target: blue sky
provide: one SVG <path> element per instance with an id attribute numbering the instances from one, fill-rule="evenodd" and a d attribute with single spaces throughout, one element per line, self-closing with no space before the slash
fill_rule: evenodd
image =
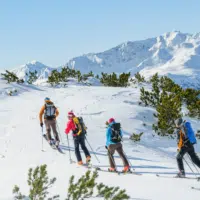
<path id="1" fill-rule="evenodd" d="M 29 61 L 36 60 L 40 61 L 47 65 L 55 67 L 64 64 L 71 58 L 86 53 L 103 51 L 113 47 L 123 42 L 143 39 L 156 36 L 176 29 L 185 32 L 193 33 L 200 32 L 200 11 L 199 13 L 200 4 L 200 0 L 106 0 L 10 0 L 2 0 L 0 3 L 0 69 L 11 68 L 24 64 Z"/>

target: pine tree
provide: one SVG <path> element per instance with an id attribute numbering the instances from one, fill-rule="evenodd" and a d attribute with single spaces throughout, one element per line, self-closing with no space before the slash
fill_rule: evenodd
<path id="1" fill-rule="evenodd" d="M 28 76 L 28 81 L 26 81 L 30 84 L 31 84 L 37 80 L 37 72 L 35 69 L 35 72 L 30 72 L 29 74 L 25 74 Z"/>
<path id="2" fill-rule="evenodd" d="M 48 77 L 48 81 L 46 81 L 52 85 L 50 86 L 54 86 L 60 84 L 61 80 L 61 76 L 59 72 L 56 70 L 54 70 L 50 73 L 52 74 Z"/>
<path id="3" fill-rule="evenodd" d="M 161 100 L 157 107 L 157 112 L 158 122 L 157 127 L 162 136 L 166 135 L 171 134 L 174 132 L 174 125 L 175 127 L 174 121 L 179 118 L 181 117 L 181 105 L 182 105 L 180 96 L 178 95 L 174 96 L 174 94 L 170 94 L 164 93 L 161 96 Z"/>
<path id="4" fill-rule="evenodd" d="M 49 193 L 48 191 L 51 186 L 55 183 L 56 179 L 56 178 L 49 179 L 47 171 L 47 166 L 45 165 L 41 165 L 40 167 L 36 167 L 35 169 L 30 168 L 28 174 L 28 179 L 27 181 L 30 189 L 29 190 L 29 196 L 30 200 L 45 200 L 47 196 Z M 24 195 L 22 195 L 18 186 L 15 186 L 13 190 L 13 194 L 15 194 L 15 199 L 17 200 L 19 199 L 23 199 L 21 198 L 26 196 Z M 53 200 L 58 200 L 59 196 L 60 195 L 54 195 L 53 197 L 47 198 Z"/>
<path id="5" fill-rule="evenodd" d="M 7 83 L 15 82 L 19 84 L 22 83 L 24 83 L 24 80 L 23 79 L 19 79 L 16 74 L 7 70 L 6 69 L 6 73 L 2 73 L 0 74 L 4 77 L 2 78 L 7 81 Z"/>
<path id="6" fill-rule="evenodd" d="M 96 183 L 95 181 L 98 176 L 98 175 L 97 171 L 93 172 L 93 174 L 91 174 L 91 171 L 87 171 L 85 175 L 83 175 L 75 184 L 74 182 L 74 178 L 76 177 L 72 176 L 70 179 L 69 184 L 70 185 L 68 189 L 68 196 L 66 200 L 76 200 L 88 198 L 92 196 L 94 192 L 94 189 L 96 185 Z"/>
<path id="7" fill-rule="evenodd" d="M 120 74 L 118 78 L 117 75 L 117 74 L 113 72 L 112 74 L 102 73 L 102 78 L 101 76 L 100 82 L 105 86 L 120 87 L 127 87 L 128 85 L 130 74 L 131 73 L 126 73 L 128 74 L 124 73 Z"/>
<path id="8" fill-rule="evenodd" d="M 131 134 L 130 139 L 134 141 L 135 142 L 136 142 L 140 141 L 142 136 L 144 133 L 142 132 L 138 134 L 132 133 L 132 136 Z"/>
<path id="9" fill-rule="evenodd" d="M 154 76 L 153 75 L 150 81 L 152 83 L 152 87 L 151 100 L 154 107 L 156 107 L 158 104 L 160 100 L 160 80 L 158 74 L 157 72 Z"/>
<path id="10" fill-rule="evenodd" d="M 144 76 L 142 76 L 138 71 L 134 76 L 137 83 L 139 83 L 146 82 Z"/>
<path id="11" fill-rule="evenodd" d="M 109 187 L 103 184 L 104 183 L 97 184 L 96 181 L 98 175 L 97 171 L 91 173 L 91 171 L 87 171 L 85 175 L 83 175 L 75 184 L 74 178 L 76 177 L 72 176 L 70 179 L 68 191 L 68 196 L 66 200 L 76 200 L 85 199 L 93 197 L 102 197 L 106 200 L 126 200 L 131 198 L 127 195 L 125 190 L 120 190 L 120 188 L 118 187 Z M 95 195 L 96 191 L 98 193 Z"/>

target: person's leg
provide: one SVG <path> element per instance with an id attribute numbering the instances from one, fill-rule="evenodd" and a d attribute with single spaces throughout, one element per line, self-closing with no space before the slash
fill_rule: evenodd
<path id="1" fill-rule="evenodd" d="M 110 146 L 109 144 L 108 150 L 108 154 L 110 166 L 113 170 L 114 169 L 116 168 L 114 158 L 113 156 L 115 152 L 116 146 L 116 144 L 111 144 Z"/>
<path id="2" fill-rule="evenodd" d="M 187 151 L 187 147 L 182 147 L 178 153 L 176 158 L 177 160 L 178 168 L 180 172 L 180 173 L 185 174 L 185 172 L 183 162 L 183 157 Z"/>
<path id="3" fill-rule="evenodd" d="M 129 167 L 129 164 L 127 159 L 124 153 L 123 148 L 121 143 L 118 143 L 117 146 L 116 150 L 121 158 L 123 162 L 124 167 L 128 167 L 127 166 Z"/>
<path id="4" fill-rule="evenodd" d="M 52 138 L 51 137 L 51 130 L 49 120 L 47 120 L 45 119 L 44 121 L 46 129 L 46 132 L 47 140 L 50 142 Z"/>
<path id="5" fill-rule="evenodd" d="M 87 157 L 91 157 L 89 152 L 85 144 L 85 138 L 83 137 L 79 139 L 79 142 L 84 153 L 86 157 L 87 159 Z"/>
<path id="6" fill-rule="evenodd" d="M 82 161 L 82 160 L 79 148 L 79 141 L 77 137 L 75 137 L 74 140 L 75 154 L 78 162 Z"/>
<path id="7" fill-rule="evenodd" d="M 57 130 L 56 121 L 57 120 L 48 120 L 50 121 L 50 125 L 53 131 L 54 137 L 57 143 L 58 142 L 59 143 L 60 142 Z"/>
<path id="8" fill-rule="evenodd" d="M 191 145 L 188 151 L 188 153 L 191 158 L 191 159 L 195 165 L 196 164 L 200 169 L 200 160 L 198 156 L 196 155 L 195 150 L 193 145 Z"/>

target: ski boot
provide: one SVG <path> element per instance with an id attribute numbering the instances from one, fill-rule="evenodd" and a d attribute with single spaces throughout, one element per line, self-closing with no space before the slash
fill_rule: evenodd
<path id="1" fill-rule="evenodd" d="M 175 177 L 176 178 L 185 178 L 185 172 L 184 171 L 180 171 Z"/>
<path id="2" fill-rule="evenodd" d="M 110 167 L 109 169 L 108 167 L 108 171 L 111 172 L 117 172 L 115 168 Z"/>
<path id="3" fill-rule="evenodd" d="M 123 170 L 122 169 L 122 173 L 126 173 L 131 172 L 130 167 L 131 166 L 125 166 Z"/>

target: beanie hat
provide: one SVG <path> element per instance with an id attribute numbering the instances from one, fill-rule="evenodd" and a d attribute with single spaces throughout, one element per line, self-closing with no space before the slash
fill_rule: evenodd
<path id="1" fill-rule="evenodd" d="M 47 97 L 43 100 L 48 101 L 50 101 L 50 99 L 51 98 Z"/>
<path id="2" fill-rule="evenodd" d="M 108 121 L 109 124 L 115 121 L 115 119 L 114 118 L 110 118 Z"/>
<path id="3" fill-rule="evenodd" d="M 71 111 L 69 112 L 68 113 L 68 117 L 74 117 L 75 116 L 73 112 Z"/>

